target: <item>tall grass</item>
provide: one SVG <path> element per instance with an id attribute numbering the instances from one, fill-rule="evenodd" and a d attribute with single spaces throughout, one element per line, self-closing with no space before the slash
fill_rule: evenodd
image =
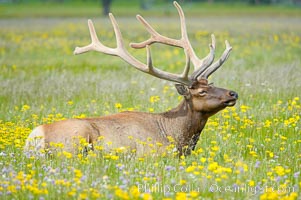
<path id="1" fill-rule="evenodd" d="M 165 81 L 161 81 L 137 71 L 118 59 L 96 53 L 92 53 L 76 56 L 72 54 L 74 47 L 88 44 L 90 41 L 85 19 L 80 18 L 74 19 L 10 19 L 0 20 L 0 41 L 0 172 L 0 199 L 182 199 L 300 199 L 300 157 L 300 119 L 301 105 L 300 100 L 301 80 L 300 56 L 301 50 L 299 18 L 266 16 L 261 18 L 209 17 L 196 18 L 192 17 L 187 19 L 190 40 L 200 57 L 207 55 L 211 32 L 215 34 L 217 41 L 217 58 L 224 49 L 224 40 L 228 39 L 233 47 L 233 51 L 227 63 L 212 76 L 211 80 L 215 85 L 235 90 L 239 93 L 239 103 L 233 108 L 229 108 L 211 118 L 202 134 L 195 151 L 191 156 L 178 158 L 171 149 L 167 149 L 165 154 L 155 157 L 148 155 L 137 157 L 121 152 L 111 153 L 103 152 L 100 143 L 94 152 L 90 152 L 87 156 L 72 155 L 62 150 L 53 158 L 46 158 L 23 154 L 22 149 L 26 138 L 33 127 L 43 123 L 49 123 L 66 118 L 105 115 L 126 110 L 136 110 L 148 112 L 162 112 L 176 106 L 180 100 L 172 84 Z M 172 72 L 181 72 L 185 60 L 182 50 L 155 44 L 152 49 L 155 65 Z M 132 18 L 116 16 L 126 41 L 140 41 L 149 38 L 142 26 Z M 149 18 L 149 20 L 160 33 L 173 37 L 179 37 L 178 18 Z M 106 45 L 115 46 L 115 41 L 111 26 L 107 19 L 95 18 L 95 25 L 100 38 Z M 146 59 L 144 50 L 129 50 L 142 61 Z"/>

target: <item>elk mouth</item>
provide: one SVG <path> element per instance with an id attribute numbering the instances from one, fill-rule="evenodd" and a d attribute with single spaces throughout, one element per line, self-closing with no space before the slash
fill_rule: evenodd
<path id="1" fill-rule="evenodd" d="M 231 99 L 226 101 L 225 101 L 222 103 L 226 106 L 234 106 L 236 103 L 236 99 Z"/>

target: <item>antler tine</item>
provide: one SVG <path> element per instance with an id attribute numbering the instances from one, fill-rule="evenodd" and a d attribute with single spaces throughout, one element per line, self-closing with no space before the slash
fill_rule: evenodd
<path id="1" fill-rule="evenodd" d="M 227 40 L 225 41 L 226 47 L 221 57 L 214 63 L 202 73 L 199 77 L 202 78 L 206 78 L 206 79 L 214 72 L 220 67 L 221 67 L 224 62 L 226 61 L 229 56 L 232 49 L 232 48 Z"/>
<path id="2" fill-rule="evenodd" d="M 190 57 L 186 55 L 188 54 L 187 50 L 185 50 L 186 60 L 186 64 L 183 72 L 181 76 L 186 79 L 187 77 L 187 81 L 189 79 L 190 80 L 189 76 L 190 66 Z"/>
<path id="3" fill-rule="evenodd" d="M 211 38 L 212 42 L 209 46 L 210 50 L 209 54 L 204 58 L 203 59 L 199 59 L 196 55 L 190 43 L 188 38 L 186 26 L 185 17 L 184 13 L 180 5 L 175 1 L 174 0 L 174 4 L 178 11 L 180 18 L 181 25 L 182 39 L 185 42 L 183 42 L 186 46 L 188 53 L 188 54 L 191 58 L 192 63 L 193 61 L 194 67 L 194 71 L 190 78 L 191 82 L 192 81 L 196 80 L 199 75 L 203 72 L 211 65 L 214 60 L 215 52 L 215 37 L 212 33 Z"/>
<path id="4" fill-rule="evenodd" d="M 110 48 L 103 45 L 99 40 L 96 34 L 96 33 L 92 20 L 89 19 L 88 21 L 88 25 L 91 38 L 91 44 L 88 45 L 83 47 L 76 47 L 74 51 L 74 53 L 75 55 L 85 53 L 91 51 L 96 51 L 111 55 L 117 55 L 117 48 Z"/>
<path id="5" fill-rule="evenodd" d="M 177 10 L 180 18 L 181 32 L 181 41 L 182 45 L 181 47 L 187 51 L 187 55 L 191 57 L 190 58 L 193 64 L 194 64 L 195 70 L 197 69 L 197 65 L 198 67 L 202 61 L 197 57 L 192 47 L 190 42 L 189 42 L 186 25 L 185 16 L 183 11 L 180 5 L 175 1 L 173 3 Z"/>
<path id="6" fill-rule="evenodd" d="M 113 27 L 115 34 L 115 35 L 117 46 L 116 50 L 117 49 L 121 49 L 125 50 L 123 42 L 122 35 L 117 22 L 114 17 L 112 13 L 109 13 L 109 17 L 113 26 Z"/>
<path id="7" fill-rule="evenodd" d="M 130 43 L 130 46 L 137 49 L 147 47 L 145 46 L 150 45 L 157 42 L 160 43 L 169 45 L 173 46 L 182 47 L 181 41 L 179 40 L 169 38 L 164 36 L 160 34 L 156 31 L 154 29 L 141 15 L 137 15 L 136 17 L 138 21 L 140 21 L 144 26 L 151 36 L 148 40 L 138 43 Z"/>
<path id="8" fill-rule="evenodd" d="M 83 47 L 77 47 L 75 48 L 74 53 L 75 55 L 87 52 L 96 49 L 94 48 L 95 44 L 99 43 L 99 41 L 97 37 L 93 23 L 89 18 L 88 22 L 88 24 L 91 40 L 91 44 Z"/>
<path id="9" fill-rule="evenodd" d="M 198 77 L 211 65 L 214 60 L 215 54 L 215 37 L 212 33 L 211 38 L 212 41 L 210 45 L 209 43 L 210 52 L 203 60 L 202 65 L 194 71 L 192 75 L 191 74 L 191 79 L 192 81 L 197 80 Z"/>
<path id="10" fill-rule="evenodd" d="M 186 40 L 188 40 L 187 30 L 186 25 L 185 16 L 183 11 L 180 5 L 175 1 L 173 3 L 177 10 L 180 18 L 181 32 L 182 39 L 183 37 Z"/>
<path id="11" fill-rule="evenodd" d="M 146 46 L 147 54 L 147 65 L 150 73 L 154 73 L 153 70 L 154 72 L 153 68 L 154 69 L 152 60 L 151 53 L 149 45 Z"/>
<path id="12" fill-rule="evenodd" d="M 96 33 L 93 23 L 91 19 L 88 20 L 88 25 L 91 39 L 92 43 L 96 43 L 99 42 L 98 38 L 96 34 Z"/>

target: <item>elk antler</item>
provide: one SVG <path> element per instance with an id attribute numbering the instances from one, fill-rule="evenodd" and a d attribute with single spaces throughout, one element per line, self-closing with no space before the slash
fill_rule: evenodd
<path id="1" fill-rule="evenodd" d="M 145 64 L 141 62 L 129 54 L 129 53 L 124 46 L 122 36 L 119 27 L 114 17 L 110 12 L 109 16 L 113 26 L 116 38 L 117 44 L 116 48 L 112 48 L 105 46 L 98 40 L 92 20 L 88 20 L 88 24 L 92 41 L 91 44 L 83 47 L 76 47 L 74 54 L 79 54 L 91 51 L 96 51 L 119 57 L 137 69 L 156 77 L 167 80 L 184 84 L 189 86 L 195 81 L 201 78 L 207 78 L 225 62 L 228 57 L 231 50 L 231 47 L 226 40 L 226 49 L 220 59 L 213 64 L 215 49 L 215 38 L 213 34 L 211 36 L 212 42 L 209 46 L 211 52 L 203 59 L 199 59 L 196 55 L 189 41 L 186 29 L 185 17 L 183 11 L 178 3 L 174 1 L 174 4 L 178 11 L 180 17 L 181 29 L 181 39 L 173 39 L 161 35 L 152 28 L 144 18 L 137 14 L 137 19 L 143 24 L 151 36 L 148 40 L 140 43 L 132 43 L 129 45 L 133 48 L 146 48 L 147 52 L 147 63 Z M 153 66 L 150 49 L 150 45 L 156 42 L 172 46 L 183 48 L 186 58 L 186 63 L 182 74 L 175 74 L 163 71 Z M 189 76 L 190 64 L 190 60 L 194 66 L 194 72 Z"/>

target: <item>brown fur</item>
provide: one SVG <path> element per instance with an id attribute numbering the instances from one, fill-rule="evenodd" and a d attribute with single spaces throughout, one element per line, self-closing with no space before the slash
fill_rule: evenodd
<path id="1" fill-rule="evenodd" d="M 50 142 L 59 143 L 63 143 L 66 151 L 74 152 L 73 142 L 72 137 L 80 136 L 86 139 L 86 141 L 92 144 L 96 142 L 99 137 L 103 137 L 103 144 L 112 143 L 109 148 L 128 147 L 136 150 L 139 154 L 147 152 L 149 150 L 146 145 L 141 145 L 140 141 L 145 141 L 150 138 L 153 143 L 161 143 L 165 147 L 170 144 L 169 137 L 174 138 L 176 147 L 180 154 L 188 154 L 194 149 L 200 134 L 204 127 L 209 117 L 228 106 L 233 106 L 237 98 L 237 94 L 230 91 L 212 86 L 200 81 L 189 89 L 185 86 L 182 86 L 183 91 L 179 91 L 185 97 L 178 107 L 166 112 L 157 114 L 138 112 L 124 112 L 116 114 L 94 118 L 74 119 L 70 119 L 49 124 L 39 126 L 39 135 L 45 135 L 41 139 L 44 145 L 39 145 L 39 148 L 49 147 Z M 29 142 L 35 134 L 30 135 L 25 147 L 29 150 L 32 143 Z"/>

